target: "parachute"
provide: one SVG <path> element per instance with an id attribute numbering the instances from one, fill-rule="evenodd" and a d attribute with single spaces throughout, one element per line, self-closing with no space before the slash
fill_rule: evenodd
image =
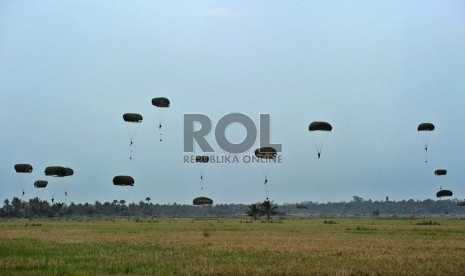
<path id="1" fill-rule="evenodd" d="M 122 175 L 118 175 L 113 178 L 113 184 L 116 186 L 133 186 L 134 184 L 134 179 L 130 176 Z"/>
<path id="2" fill-rule="evenodd" d="M 213 204 L 213 200 L 207 197 L 198 197 L 193 200 L 193 205 L 209 205 Z"/>
<path id="3" fill-rule="evenodd" d="M 209 162 L 210 159 L 209 156 L 203 155 L 205 156 L 196 156 L 196 164 L 198 168 L 200 173 L 200 177 L 201 191 L 203 191 L 203 186 L 204 176 L 206 168 L 206 166 Z"/>
<path id="4" fill-rule="evenodd" d="M 66 168 L 61 166 L 49 166 L 48 168 L 47 166 L 44 172 L 46 176 L 51 177 L 64 178 L 62 177 L 66 176 Z M 51 198 L 52 204 L 54 203 L 54 199 L 58 188 L 58 185 L 61 183 L 50 183 L 54 185 L 48 186 L 51 188 L 49 188 L 52 199 Z"/>
<path id="5" fill-rule="evenodd" d="M 438 169 L 434 171 L 434 173 L 438 180 L 440 187 L 440 189 L 442 189 L 444 182 L 444 176 L 447 175 L 447 170 L 443 169 Z"/>
<path id="6" fill-rule="evenodd" d="M 59 166 L 49 166 L 48 168 L 47 166 L 44 172 L 46 176 L 58 177 L 62 177 L 66 176 L 66 168 Z"/>
<path id="7" fill-rule="evenodd" d="M 308 127 L 315 145 L 317 152 L 318 159 L 320 159 L 322 149 L 325 144 L 326 143 L 330 133 L 332 131 L 332 127 L 329 123 L 321 121 L 315 121 L 311 123 L 310 123 L 309 127 Z"/>
<path id="8" fill-rule="evenodd" d="M 127 199 L 132 190 L 133 189 L 129 187 L 133 187 L 135 182 L 133 177 L 125 175 L 118 175 L 113 178 L 113 182 L 118 198 L 121 202 L 121 200 L 127 201 Z"/>
<path id="9" fill-rule="evenodd" d="M 38 180 L 34 182 L 34 187 L 37 188 L 45 188 L 47 186 L 48 182 L 49 181 L 43 180 Z"/>
<path id="10" fill-rule="evenodd" d="M 132 160 L 133 149 L 132 147 L 134 138 L 141 122 L 142 122 L 143 118 L 141 114 L 135 113 L 127 113 L 123 114 L 123 119 L 125 122 L 129 138 L 130 138 L 130 160 Z"/>
<path id="11" fill-rule="evenodd" d="M 19 173 L 31 173 L 33 171 L 33 167 L 29 164 L 15 164 L 14 167 L 16 172 Z"/>
<path id="12" fill-rule="evenodd" d="M 447 174 L 447 170 L 443 169 L 437 169 L 439 170 L 435 170 L 434 174 L 437 176 L 445 175 Z"/>
<path id="13" fill-rule="evenodd" d="M 452 191 L 448 190 L 441 190 L 437 192 L 436 195 L 438 198 L 445 197 L 449 197 L 453 195 Z"/>
<path id="14" fill-rule="evenodd" d="M 160 141 L 162 141 L 162 131 L 161 133 L 162 124 L 166 116 L 167 111 L 170 106 L 170 101 L 168 98 L 164 97 L 157 97 L 152 99 L 152 105 L 156 107 L 155 108 L 156 115 L 158 119 L 160 134 Z"/>
<path id="15" fill-rule="evenodd" d="M 18 182 L 19 182 L 22 194 L 22 196 L 24 196 L 27 183 L 29 179 L 30 175 L 31 172 L 32 174 L 33 168 L 30 164 L 16 164 L 15 163 L 14 168 L 18 176 Z"/>
<path id="16" fill-rule="evenodd" d="M 267 146 L 268 147 L 263 147 L 256 149 L 254 153 L 256 158 L 258 158 L 260 166 L 260 168 L 265 179 L 264 184 L 265 185 L 266 199 L 268 200 L 269 195 L 269 191 L 267 183 L 268 183 L 268 178 L 271 172 L 272 165 L 276 162 L 277 152 L 275 148 Z"/>
<path id="17" fill-rule="evenodd" d="M 418 126 L 417 130 L 424 145 L 425 153 L 425 163 L 427 163 L 428 159 L 427 153 L 429 144 L 432 134 L 433 130 L 434 132 L 435 126 L 431 123 L 420 123 Z"/>

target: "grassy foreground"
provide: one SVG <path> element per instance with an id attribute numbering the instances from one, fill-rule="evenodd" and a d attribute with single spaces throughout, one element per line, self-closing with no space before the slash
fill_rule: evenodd
<path id="1" fill-rule="evenodd" d="M 278 274 L 300 275 L 313 274 L 340 275 L 363 274 L 402 275 L 463 275 L 465 271 L 465 220 L 451 217 L 423 219 L 367 218 L 332 218 L 286 219 L 279 223 L 247 223 L 242 219 L 181 219 L 137 220 L 6 220 L 0 221 L 0 275 L 87 274 L 104 275 L 113 274 L 180 274 L 245 275 Z"/>

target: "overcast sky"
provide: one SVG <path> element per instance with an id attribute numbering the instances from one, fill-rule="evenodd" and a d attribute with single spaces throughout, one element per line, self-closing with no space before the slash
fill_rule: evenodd
<path id="1" fill-rule="evenodd" d="M 0 1 L 0 138 L 0 193 L 2 199 L 21 195 L 20 181 L 13 168 L 15 163 L 28 163 L 35 167 L 27 182 L 25 199 L 37 196 L 50 200 L 52 187 L 57 187 L 56 201 L 63 201 L 62 181 L 53 178 L 45 190 L 34 189 L 33 181 L 44 178 L 45 166 L 58 165 L 72 167 L 76 173 L 69 181 L 69 202 L 111 201 L 119 196 L 131 202 L 150 196 L 153 202 L 191 204 L 194 197 L 201 195 L 209 196 L 217 203 L 252 203 L 265 199 L 263 176 L 257 164 L 219 164 L 208 166 L 205 171 L 204 192 L 200 191 L 199 171 L 193 165 L 183 164 L 183 114 L 199 112 L 210 117 L 215 124 L 223 115 L 234 112 L 245 113 L 258 123 L 260 113 L 271 113 L 272 142 L 283 144 L 283 163 L 273 167 L 268 182 L 271 199 L 278 203 L 309 201 L 350 201 L 354 195 L 373 200 L 433 199 L 440 186 L 433 173 L 435 169 L 448 169 L 442 187 L 452 190 L 457 198 L 465 198 L 465 124 L 465 3 L 461 1 L 130 1 L 42 1 Z M 319 160 L 308 127 L 311 121 L 328 121 L 333 127 Z M 128 112 L 140 113 L 145 117 L 135 137 L 133 161 L 129 161 L 129 137 L 121 115 Z M 150 99 L 164 95 L 172 101 L 163 126 L 164 142 L 159 141 L 157 115 Z M 433 122 L 436 127 L 431 139 L 427 164 L 417 127 L 420 122 Z M 134 176 L 135 185 L 122 195 L 113 187 L 112 178 L 120 174 Z M 227 132 L 232 141 L 240 141 L 244 132 L 240 125 L 232 125 Z"/>

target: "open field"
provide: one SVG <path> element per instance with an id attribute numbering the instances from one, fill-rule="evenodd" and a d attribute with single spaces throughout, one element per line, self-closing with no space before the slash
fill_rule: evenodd
<path id="1" fill-rule="evenodd" d="M 0 275 L 86 274 L 215 274 L 253 275 L 268 274 L 288 274 L 292 275 L 315 274 L 348 275 L 352 274 L 427 275 L 463 275 L 465 271 L 465 220 L 457 217 L 410 218 L 325 218 L 285 219 L 280 223 L 245 223 L 246 219 L 211 219 L 105 220 L 0 220 Z"/>

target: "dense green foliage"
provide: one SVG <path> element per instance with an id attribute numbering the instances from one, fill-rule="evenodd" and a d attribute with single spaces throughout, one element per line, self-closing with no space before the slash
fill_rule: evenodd
<path id="1" fill-rule="evenodd" d="M 127 216 L 174 217 L 187 217 L 210 216 L 221 217 L 240 216 L 244 215 L 249 211 L 250 205 L 242 204 L 222 204 L 198 206 L 179 204 L 158 204 L 150 202 L 150 199 L 136 203 L 127 203 L 123 201 L 85 203 L 59 203 L 51 204 L 38 198 L 34 198 L 27 201 L 23 201 L 16 197 L 11 200 L 5 199 L 0 210 L 0 217 L 7 218 L 23 218 L 69 216 L 86 216 L 90 217 L 101 216 Z M 304 202 L 299 204 L 304 204 L 308 209 L 297 208 L 295 204 L 287 203 L 279 205 L 272 204 L 273 210 L 270 215 L 280 215 L 319 216 L 323 215 L 349 216 L 360 215 L 367 216 L 406 215 L 410 216 L 423 215 L 465 214 L 465 207 L 457 205 L 459 200 L 427 200 L 379 201 L 365 200 L 355 195 L 353 200 L 349 202 L 325 203 Z M 257 210 L 263 210 L 263 203 L 257 203 Z M 266 213 L 257 213 L 257 217 L 265 215 L 269 217 Z"/>

